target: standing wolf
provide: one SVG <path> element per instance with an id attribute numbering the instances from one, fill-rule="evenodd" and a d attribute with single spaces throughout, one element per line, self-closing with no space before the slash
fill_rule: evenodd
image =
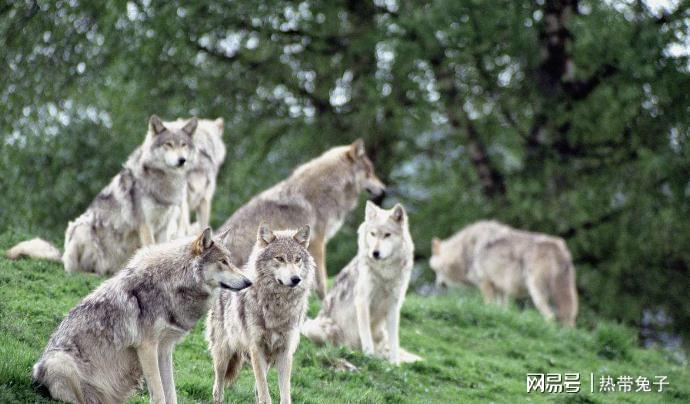
<path id="1" fill-rule="evenodd" d="M 438 285 L 466 282 L 478 286 L 486 302 L 496 301 L 505 305 L 509 298 L 517 298 L 529 295 L 536 307 L 545 318 L 550 319 L 556 318 L 562 323 L 571 327 L 575 325 L 578 304 L 575 280 L 575 271 L 570 253 L 563 239 L 548 235 L 517 230 L 494 221 L 480 221 L 467 227 L 451 238 L 445 241 L 433 239 L 430 266 L 436 273 Z"/>
<path id="2" fill-rule="evenodd" d="M 248 203 L 238 209 L 221 228 L 223 232 L 228 230 L 233 236 L 226 240 L 228 248 L 232 253 L 238 265 L 244 264 L 253 245 L 254 235 L 247 229 L 256 229 L 262 219 L 273 228 L 295 228 L 305 223 L 310 225 L 312 234 L 309 250 L 316 263 L 316 289 L 320 298 L 325 297 L 327 274 L 325 264 L 325 250 L 327 241 L 338 232 L 347 214 L 356 207 L 360 193 L 365 189 L 375 197 L 383 194 L 385 187 L 375 174 L 373 165 L 366 155 L 363 141 L 359 139 L 350 145 L 332 148 L 319 157 L 297 168 L 290 177 L 251 199 Z"/>
<path id="3" fill-rule="evenodd" d="M 315 319 L 306 321 L 302 328 L 303 334 L 317 344 L 329 343 L 362 350 L 365 354 L 375 354 L 388 358 L 391 363 L 396 364 L 415 361 L 422 359 L 399 348 L 399 330 L 400 312 L 409 282 L 413 261 L 414 246 L 409 231 L 408 219 L 404 208 L 398 203 L 392 210 L 384 210 L 367 201 L 365 219 L 358 231 L 358 254 L 339 274 L 332 289 L 325 298 L 322 309 Z"/>
<path id="4" fill-rule="evenodd" d="M 216 178 L 226 156 L 226 149 L 222 138 L 224 130 L 224 121 L 221 117 L 214 120 L 198 119 L 198 125 L 194 134 L 193 139 L 196 151 L 196 157 L 188 167 L 186 176 L 187 180 L 187 209 L 182 210 L 182 227 L 180 234 L 193 234 L 209 225 L 212 199 L 216 188 Z M 183 119 L 165 123 L 166 127 L 175 128 L 183 128 L 189 120 Z M 196 223 L 191 227 L 189 216 L 189 210 L 196 213 Z"/>
<path id="5" fill-rule="evenodd" d="M 222 402 L 224 386 L 236 378 L 244 360 L 244 355 L 249 354 L 256 381 L 256 390 L 258 403 L 271 403 L 267 380 L 268 367 L 275 362 L 277 366 L 281 404 L 291 403 L 290 382 L 293 355 L 300 340 L 299 330 L 305 316 L 314 270 L 314 261 L 308 251 L 310 229 L 307 225 L 296 231 L 271 231 L 267 225 L 260 224 L 257 239 L 248 261 L 247 271 L 254 280 L 253 287 L 237 294 L 221 293 L 208 315 L 206 327 L 206 336 L 213 359 L 215 374 L 213 397 L 215 402 Z"/>
<path id="6" fill-rule="evenodd" d="M 15 259 L 23 255 L 61 261 L 68 272 L 80 271 L 110 274 L 118 270 L 138 248 L 171 239 L 180 224 L 180 215 L 186 194 L 185 167 L 188 161 L 195 156 L 192 136 L 197 126 L 197 119 L 193 118 L 178 130 L 169 128 L 154 114 L 149 121 L 149 129 L 140 152 L 130 157 L 124 167 L 96 197 L 84 213 L 68 225 L 65 236 L 65 251 L 61 258 L 58 249 L 40 238 L 20 243 L 7 252 L 7 257 Z"/>
<path id="7" fill-rule="evenodd" d="M 51 337 L 42 356 L 33 369 L 33 383 L 47 389 L 52 398 L 73 403 L 122 403 L 140 383 L 142 376 L 146 379 L 152 403 L 176 403 L 176 393 L 173 379 L 172 356 L 174 345 L 185 336 L 210 307 L 217 288 L 240 290 L 252 285 L 249 279 L 230 263 L 230 254 L 221 244 L 212 239 L 209 228 L 195 239 L 184 239 L 141 249 L 116 276 L 106 281 L 71 310 Z"/>

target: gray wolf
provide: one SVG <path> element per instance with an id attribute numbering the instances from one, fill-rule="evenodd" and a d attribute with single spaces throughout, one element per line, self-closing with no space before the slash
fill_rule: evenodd
<path id="1" fill-rule="evenodd" d="M 358 254 L 338 275 L 332 288 L 324 300 L 321 310 L 315 319 L 306 321 L 302 328 L 302 333 L 317 344 L 330 343 L 336 345 L 344 345 L 354 349 L 361 349 L 365 354 L 376 355 L 387 358 L 393 364 L 416 361 L 422 359 L 400 348 L 399 343 L 399 332 L 400 312 L 408 286 L 413 264 L 414 246 L 409 230 L 408 217 L 402 205 L 398 204 L 389 210 L 380 209 L 368 200 L 366 207 L 365 220 L 360 226 L 358 232 Z"/>
<path id="2" fill-rule="evenodd" d="M 46 388 L 53 399 L 82 404 L 124 402 L 141 383 L 142 375 L 146 381 L 152 403 L 176 403 L 176 397 L 172 365 L 172 354 L 174 347 L 207 312 L 218 289 L 223 288 L 238 291 L 251 285 L 251 281 L 236 267 L 230 263 L 230 254 L 221 243 L 214 240 L 208 227 L 197 238 L 188 238 L 142 248 L 118 274 L 103 283 L 70 311 L 52 335 L 42 356 L 34 366 L 32 377 L 34 384 Z"/>
<path id="3" fill-rule="evenodd" d="M 564 240 L 558 237 L 543 234 L 517 230 L 495 221 L 480 221 L 467 227 L 449 239 L 444 241 L 434 238 L 432 242 L 432 256 L 429 264 L 436 274 L 437 284 L 441 286 L 463 282 L 478 286 L 486 302 L 496 302 L 505 305 L 509 298 L 519 298 L 529 295 L 535 306 L 543 316 L 549 320 L 555 318 L 560 322 L 568 326 L 574 326 L 578 307 L 578 302 L 575 278 L 575 270 L 570 253 Z"/>
<path id="4" fill-rule="evenodd" d="M 320 156 L 298 167 L 291 176 L 255 197 L 235 212 L 220 229 L 224 232 L 228 230 L 233 237 L 226 239 L 226 245 L 236 259 L 236 265 L 243 265 L 247 260 L 253 244 L 254 236 L 248 229 L 256 229 L 262 219 L 272 228 L 295 228 L 305 223 L 310 225 L 312 234 L 309 250 L 316 263 L 316 290 L 320 298 L 325 297 L 327 275 L 325 263 L 326 242 L 335 235 L 341 227 L 347 214 L 356 207 L 361 191 L 366 190 L 375 197 L 383 194 L 385 187 L 375 174 L 373 165 L 365 153 L 363 140 L 359 139 L 350 145 L 332 148 Z"/>
<path id="5" fill-rule="evenodd" d="M 187 208 L 182 211 L 183 216 L 181 234 L 193 234 L 209 225 L 212 199 L 215 191 L 217 175 L 225 159 L 226 153 L 226 148 L 222 138 L 224 130 L 224 121 L 221 117 L 214 120 L 204 119 L 198 119 L 198 125 L 194 134 L 193 139 L 196 151 L 196 157 L 188 167 L 186 176 L 187 180 Z M 187 118 L 164 123 L 167 127 L 181 129 L 188 122 Z M 189 211 L 194 212 L 196 221 L 194 225 L 190 225 Z"/>
<path id="6" fill-rule="evenodd" d="M 215 376 L 213 396 L 215 402 L 222 402 L 224 385 L 234 382 L 242 366 L 245 354 L 249 356 L 256 381 L 257 401 L 263 403 L 270 403 L 271 399 L 266 379 L 269 366 L 275 364 L 277 368 L 281 403 L 291 403 L 290 382 L 293 355 L 299 342 L 299 329 L 305 315 L 312 284 L 315 264 L 308 250 L 310 235 L 310 227 L 306 225 L 298 230 L 271 231 L 267 224 L 261 224 L 246 268 L 247 274 L 254 279 L 253 287 L 235 294 L 221 293 L 208 314 L 206 326 L 206 337 L 213 360 Z"/>
<path id="7" fill-rule="evenodd" d="M 150 117 L 148 133 L 139 151 L 130 157 L 123 168 L 95 198 L 84 213 L 68 225 L 65 235 L 64 253 L 60 257 L 59 250 L 40 238 L 20 243 L 9 250 L 7 256 L 14 259 L 23 256 L 46 258 L 56 261 L 61 261 L 68 272 L 80 271 L 111 274 L 121 268 L 128 258 L 140 247 L 172 239 L 180 225 L 182 207 L 186 193 L 186 165 L 196 155 L 192 136 L 197 126 L 197 119 L 193 118 L 178 130 L 166 127 L 158 116 Z"/>

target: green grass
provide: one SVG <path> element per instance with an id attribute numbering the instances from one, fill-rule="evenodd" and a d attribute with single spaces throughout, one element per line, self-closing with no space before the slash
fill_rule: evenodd
<path id="1" fill-rule="evenodd" d="M 394 367 L 384 361 L 340 348 L 317 348 L 304 338 L 300 344 L 293 367 L 293 398 L 296 403 L 355 403 L 404 402 L 414 403 L 487 402 L 690 402 L 689 372 L 683 356 L 657 349 L 637 348 L 633 330 L 603 321 L 593 330 L 569 330 L 544 321 L 533 309 L 522 311 L 483 305 L 474 292 L 458 291 L 451 294 L 426 298 L 415 295 L 407 296 L 402 315 L 401 341 L 405 348 L 424 357 L 424 362 Z M 47 262 L 22 260 L 15 262 L 0 258 L 0 402 L 45 402 L 30 387 L 30 369 L 40 355 L 50 334 L 72 306 L 104 279 L 98 276 L 85 274 L 67 275 L 59 265 Z M 201 321 L 191 334 L 179 344 L 174 356 L 177 390 L 181 402 L 210 402 L 213 377 L 210 358 L 203 338 L 203 325 Z M 663 393 L 599 393 L 597 384 L 593 394 L 589 392 L 590 372 L 598 379 L 601 375 L 667 376 L 670 384 Z M 582 391 L 578 394 L 525 394 L 527 372 L 547 373 L 578 372 L 582 374 Z M 240 403 L 253 402 L 253 376 L 246 366 L 237 383 L 226 389 L 226 401 Z M 21 239 L 18 235 L 0 234 L 0 250 Z M 342 357 L 358 367 L 356 372 L 340 371 L 337 365 Z M 269 381 L 274 399 L 278 397 L 276 375 L 272 370 Z M 140 392 L 131 401 L 137 403 L 149 402 L 146 393 Z M 313 301 L 310 310 L 312 314 L 318 309 L 318 302 Z"/>

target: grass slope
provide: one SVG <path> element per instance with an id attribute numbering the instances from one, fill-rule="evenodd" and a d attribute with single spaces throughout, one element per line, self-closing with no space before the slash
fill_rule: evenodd
<path id="1" fill-rule="evenodd" d="M 398 367 L 345 349 L 316 347 L 304 338 L 298 350 L 293 371 L 293 400 L 299 403 L 462 402 L 690 402 L 689 374 L 687 364 L 664 351 L 639 349 L 635 345 L 634 334 L 631 330 L 609 323 L 600 323 L 595 330 L 568 330 L 546 322 L 533 310 L 520 311 L 483 305 L 475 294 L 457 292 L 452 294 L 427 298 L 410 294 L 403 307 L 401 337 L 403 347 L 427 358 L 424 362 Z M 45 402 L 30 387 L 30 369 L 40 355 L 50 334 L 72 306 L 103 280 L 99 276 L 84 274 L 67 275 L 58 264 L 24 260 L 15 262 L 0 258 L 0 403 Z M 176 349 L 174 357 L 178 395 L 181 402 L 210 402 L 213 373 L 203 337 L 203 325 L 201 321 L 194 330 Z M 670 384 L 663 393 L 589 393 L 590 371 L 598 378 L 602 375 L 667 376 Z M 525 394 L 525 380 L 527 372 L 581 372 L 583 390 L 578 394 Z M 244 403 L 253 401 L 253 377 L 247 365 L 236 384 L 226 389 L 226 402 Z M 339 358 L 344 358 L 359 367 L 355 372 L 338 370 Z M 0 237 L 0 248 L 4 250 L 19 238 L 5 234 Z M 278 397 L 276 375 L 272 370 L 269 381 L 274 399 Z M 131 401 L 135 403 L 148 403 L 147 393 L 139 392 Z M 311 313 L 316 313 L 318 302 L 311 303 Z"/>

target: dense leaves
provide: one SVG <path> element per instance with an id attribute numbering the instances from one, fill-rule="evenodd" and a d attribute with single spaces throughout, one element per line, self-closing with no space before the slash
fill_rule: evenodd
<path id="1" fill-rule="evenodd" d="M 646 2 L 565 0 L 517 1 L 245 1 L 26 1 L 0 3 L 0 132 L 3 137 L 0 159 L 0 229 L 23 229 L 59 241 L 67 221 L 82 211 L 144 136 L 147 116 L 154 113 L 170 119 L 179 116 L 225 117 L 228 152 L 214 203 L 213 222 L 217 225 L 254 194 L 287 175 L 293 167 L 332 146 L 363 137 L 381 176 L 393 189 L 386 204 L 400 199 L 409 209 L 420 263 L 426 262 L 431 235 L 446 237 L 473 220 L 492 216 L 518 227 L 565 236 L 576 260 L 582 306 L 602 315 L 642 325 L 643 319 L 673 319 L 676 330 L 690 330 L 690 302 L 685 295 L 690 283 L 690 182 L 690 74 L 687 53 L 690 14 L 688 1 L 673 2 L 671 9 L 649 9 Z M 330 271 L 336 271 L 355 253 L 354 229 L 362 213 L 357 212 L 329 248 Z"/>

